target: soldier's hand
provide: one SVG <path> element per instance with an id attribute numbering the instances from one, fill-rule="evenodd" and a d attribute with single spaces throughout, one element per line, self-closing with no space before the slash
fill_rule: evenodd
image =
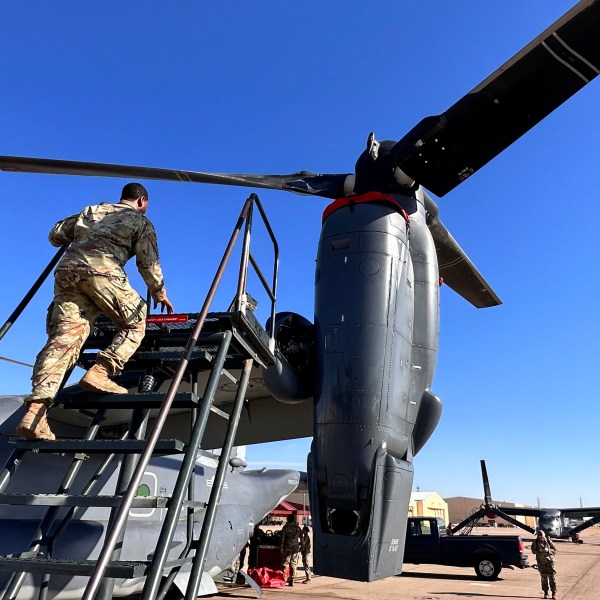
<path id="1" fill-rule="evenodd" d="M 156 309 L 158 304 L 160 304 L 160 309 L 161 313 L 165 311 L 165 309 L 168 314 L 172 314 L 174 311 L 173 305 L 172 304 L 166 296 L 165 297 L 165 298 L 161 300 L 154 300 L 154 309 Z"/>

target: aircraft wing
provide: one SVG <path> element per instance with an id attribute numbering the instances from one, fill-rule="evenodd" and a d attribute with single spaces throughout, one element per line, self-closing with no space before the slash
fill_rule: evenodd
<path id="1" fill-rule="evenodd" d="M 254 367 L 248 388 L 247 401 L 241 415 L 236 436 L 236 445 L 248 445 L 267 442 L 308 437 L 313 436 L 313 404 L 311 399 L 297 404 L 288 404 L 277 401 L 267 389 L 260 367 Z M 170 411 L 163 432 L 165 438 L 185 439 L 189 431 L 190 408 L 175 408 Z M 81 426 L 77 411 L 63 408 L 58 403 L 49 414 L 49 418 L 57 435 L 69 431 L 72 426 Z M 211 413 L 202 443 L 204 449 L 217 448 L 222 444 L 225 434 L 226 421 Z M 235 397 L 235 387 L 233 383 L 224 382 L 216 393 L 214 406 L 229 413 Z M 107 414 L 104 423 L 106 427 L 120 426 L 130 421 L 131 413 L 129 409 L 112 408 Z M 72 398 L 82 393 L 77 385 L 65 387 L 64 394 Z M 198 389 L 204 389 L 209 373 L 205 372 L 198 375 Z M 140 372 L 131 371 L 132 391 L 139 380 Z M 180 393 L 187 393 L 191 389 L 188 383 L 183 383 L 180 388 Z M 164 393 L 168 386 L 167 382 L 156 391 Z M 233 377 L 239 377 L 239 373 L 232 369 L 231 373 Z M 151 416 L 157 412 L 153 409 Z"/>
<path id="2" fill-rule="evenodd" d="M 600 515 L 600 507 L 581 507 L 579 508 L 563 508 L 559 509 L 562 515 L 571 518 L 591 518 L 597 515 Z"/>
<path id="3" fill-rule="evenodd" d="M 539 517 L 543 514 L 542 510 L 537 508 L 519 507 L 512 507 L 501 505 L 497 505 L 497 508 L 501 511 L 509 515 L 526 516 Z"/>
<path id="4" fill-rule="evenodd" d="M 591 516 L 579 525 L 573 528 L 568 532 L 572 536 L 600 522 L 600 511 Z"/>

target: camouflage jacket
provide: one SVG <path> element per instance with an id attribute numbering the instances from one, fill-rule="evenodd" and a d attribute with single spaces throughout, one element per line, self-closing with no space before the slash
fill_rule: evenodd
<path id="1" fill-rule="evenodd" d="M 154 298 L 160 300 L 165 296 L 163 275 L 159 262 L 157 238 L 154 227 L 146 216 L 126 204 L 116 204 L 102 203 L 98 205 L 87 206 L 78 214 L 66 218 L 55 224 L 49 235 L 49 240 L 53 246 L 61 246 L 70 242 L 70 245 L 57 266 L 57 270 L 81 271 L 95 275 L 116 276 L 126 276 L 123 268 L 126 262 L 135 255 L 137 268 Z"/>
<path id="2" fill-rule="evenodd" d="M 288 522 L 283 527 L 281 531 L 281 538 L 280 547 L 286 554 L 297 553 L 300 548 L 300 541 L 302 537 L 302 532 L 298 524 L 294 522 Z"/>
<path id="3" fill-rule="evenodd" d="M 547 538 L 540 539 L 535 539 L 532 543 L 531 547 L 532 553 L 536 555 L 536 560 L 539 562 L 550 561 L 551 563 L 554 559 L 553 555 L 555 554 L 556 550 L 555 546 L 551 540 Z"/>
<path id="4" fill-rule="evenodd" d="M 307 555 L 311 553 L 311 541 L 310 534 L 308 533 L 302 532 L 301 543 L 301 551 L 303 555 Z"/>

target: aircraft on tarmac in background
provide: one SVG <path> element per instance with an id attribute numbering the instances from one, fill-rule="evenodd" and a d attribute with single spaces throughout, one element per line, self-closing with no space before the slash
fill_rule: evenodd
<path id="1" fill-rule="evenodd" d="M 553 539 L 569 539 L 576 543 L 582 543 L 579 537 L 580 532 L 600 522 L 600 507 L 560 508 L 554 508 L 505 506 L 493 503 L 485 460 L 480 460 L 481 466 L 484 494 L 484 501 L 481 508 L 453 527 L 451 532 L 455 533 L 467 526 L 472 526 L 483 517 L 490 519 L 500 518 L 531 533 L 537 531 L 513 516 L 529 516 L 538 518 L 538 527 Z"/>
<path id="2" fill-rule="evenodd" d="M 413 478 L 413 459 L 434 432 L 441 414 L 441 401 L 431 390 L 438 345 L 439 286 L 442 281 L 477 308 L 499 305 L 499 299 L 439 219 L 437 205 L 424 188 L 441 197 L 463 182 L 597 76 L 600 71 L 600 0 L 583 0 L 444 113 L 424 119 L 398 141 L 377 141 L 372 133 L 353 173 L 319 174 L 303 171 L 287 175 L 224 174 L 58 160 L 1 156 L 0 169 L 9 171 L 164 180 L 264 188 L 325 197 L 335 201 L 325 209 L 316 267 L 315 324 L 294 313 L 271 314 L 261 370 L 254 365 L 246 422 L 240 423 L 240 444 L 314 435 L 308 470 L 313 527 L 315 573 L 368 582 L 401 573 L 409 499 Z M 182 380 L 178 370 L 167 387 L 167 408 Z M 184 427 L 181 413 L 164 420 L 173 432 Z M 262 336 L 263 328 L 253 323 L 243 332 Z M 235 312 L 247 317 L 244 293 Z"/>

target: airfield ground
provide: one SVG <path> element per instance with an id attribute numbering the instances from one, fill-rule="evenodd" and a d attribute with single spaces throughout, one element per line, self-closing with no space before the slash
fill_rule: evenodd
<path id="1" fill-rule="evenodd" d="M 284 595 L 293 600 L 311 600 L 315 598 L 331 598 L 349 600 L 464 600 L 469 597 L 474 600 L 529 599 L 542 597 L 539 574 L 536 569 L 503 569 L 497 581 L 485 582 L 477 579 L 473 569 L 449 567 L 434 565 L 405 565 L 403 575 L 371 583 L 354 582 L 315 575 L 311 584 L 302 584 L 304 573 L 300 568 L 294 586 L 264 591 L 263 600 L 282 600 Z M 568 600 L 600 600 L 600 527 L 595 527 L 582 532 L 583 544 L 577 545 L 567 541 L 557 541 L 557 570 L 558 598 Z M 232 588 L 222 587 L 217 598 L 233 600 L 257 598 L 256 592 L 250 588 Z M 481 528 L 473 533 L 484 534 L 488 533 L 513 535 L 522 534 L 526 551 L 530 557 L 530 564 L 535 564 L 535 558 L 530 554 L 531 535 L 515 529 L 493 529 Z"/>

